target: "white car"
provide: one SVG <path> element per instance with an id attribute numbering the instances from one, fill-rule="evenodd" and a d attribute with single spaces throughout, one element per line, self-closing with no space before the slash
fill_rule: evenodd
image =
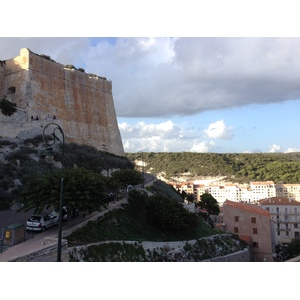
<path id="1" fill-rule="evenodd" d="M 62 215 L 62 221 L 67 221 L 68 213 L 67 215 L 67 210 L 66 206 L 63 206 Z M 56 216 L 57 216 L 58 220 L 59 218 L 59 212 L 58 212 L 55 210 L 53 210 L 52 214 Z"/>
<path id="2" fill-rule="evenodd" d="M 52 214 L 40 215 L 34 215 L 29 218 L 26 223 L 26 228 L 27 230 L 36 231 L 45 231 L 46 229 L 55 225 L 58 225 L 58 222 L 59 218 L 55 215 L 51 213 Z"/>

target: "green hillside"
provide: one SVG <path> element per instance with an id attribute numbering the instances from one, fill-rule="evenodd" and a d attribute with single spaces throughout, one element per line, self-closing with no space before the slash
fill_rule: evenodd
<path id="1" fill-rule="evenodd" d="M 126 155 L 131 161 L 142 160 L 145 162 L 145 171 L 155 174 L 165 173 L 165 178 L 170 179 L 185 174 L 188 178 L 193 179 L 206 176 L 226 176 L 229 181 L 242 182 L 271 180 L 275 183 L 300 183 L 300 153 L 227 153 L 223 154 L 213 153 L 172 152 L 161 153 L 127 153 Z"/>

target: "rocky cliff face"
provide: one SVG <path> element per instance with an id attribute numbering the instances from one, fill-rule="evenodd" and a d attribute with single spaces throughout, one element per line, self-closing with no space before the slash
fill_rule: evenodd
<path id="1" fill-rule="evenodd" d="M 29 138 L 42 133 L 44 126 L 50 122 L 54 122 L 61 126 L 63 130 L 68 143 L 74 142 L 95 147 L 100 150 L 104 146 L 110 152 L 120 156 L 124 156 L 124 150 L 117 122 L 112 93 L 112 83 L 104 78 L 95 75 L 91 75 L 76 69 L 67 69 L 62 65 L 44 56 L 37 55 L 26 48 L 20 49 L 20 55 L 13 59 L 1 62 L 0 69 L 0 98 L 4 96 L 11 102 L 16 104 L 17 112 L 10 116 L 6 116 L 0 113 L 0 136 L 5 137 Z"/>

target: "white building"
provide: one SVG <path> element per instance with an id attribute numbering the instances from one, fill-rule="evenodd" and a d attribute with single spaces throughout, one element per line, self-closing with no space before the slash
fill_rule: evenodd
<path id="1" fill-rule="evenodd" d="M 275 243 L 289 243 L 293 239 L 300 238 L 300 202 L 290 199 L 286 197 L 272 197 L 268 198 L 259 200 L 261 207 L 269 211 L 271 216 L 271 220 L 274 227 L 273 230 L 275 234 Z"/>
<path id="2" fill-rule="evenodd" d="M 179 183 L 169 182 L 175 189 L 180 191 L 180 192 L 184 191 L 189 194 L 193 193 L 197 201 L 199 201 L 202 194 L 206 193 L 210 193 L 219 203 L 221 206 L 227 200 L 246 203 L 257 203 L 261 199 L 276 197 L 286 197 L 300 202 L 300 184 L 276 184 L 272 181 L 253 181 L 248 184 L 229 183 L 215 184 L 208 182 L 204 184 L 203 183 L 189 182 L 183 182 Z"/>
<path id="3" fill-rule="evenodd" d="M 300 201 L 300 184 L 277 184 L 275 185 L 276 189 L 276 196 L 279 197 L 285 197 L 293 199 L 297 201 Z"/>
<path id="4" fill-rule="evenodd" d="M 276 190 L 275 185 L 273 181 L 252 181 L 254 182 L 250 182 L 250 187 L 252 191 L 252 202 L 255 202 L 261 199 L 267 198 L 276 197 Z"/>
<path id="5" fill-rule="evenodd" d="M 208 193 L 209 193 L 218 201 L 221 206 L 224 202 L 229 199 L 232 201 L 239 202 L 241 198 L 241 191 L 240 187 L 237 184 L 227 183 L 223 185 L 209 185 L 207 188 Z"/>

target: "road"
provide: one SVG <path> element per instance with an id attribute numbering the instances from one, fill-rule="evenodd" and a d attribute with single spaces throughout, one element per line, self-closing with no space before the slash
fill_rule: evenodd
<path id="1" fill-rule="evenodd" d="M 2 234 L 2 228 L 4 228 L 7 226 L 15 223 L 26 224 L 27 219 L 33 214 L 33 210 L 31 210 L 27 212 L 17 212 L 14 210 L 6 210 L 4 211 L 0 211 L 0 238 Z"/>

